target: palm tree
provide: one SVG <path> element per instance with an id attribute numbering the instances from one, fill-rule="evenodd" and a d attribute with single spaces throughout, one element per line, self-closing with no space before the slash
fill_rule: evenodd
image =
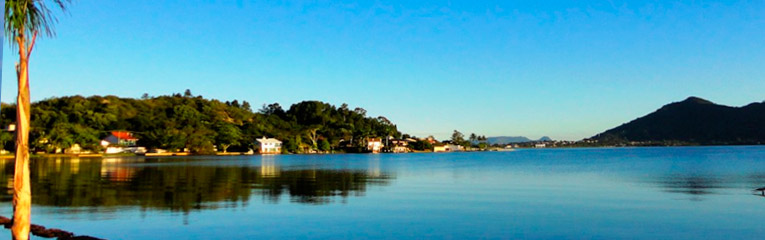
<path id="1" fill-rule="evenodd" d="M 24 240 L 29 239 L 31 208 L 31 189 L 29 175 L 29 136 L 30 114 L 30 94 L 28 76 L 28 67 L 29 59 L 39 33 L 53 36 L 52 25 L 56 20 L 48 9 L 44 0 L 5 0 L 5 34 L 11 46 L 19 49 L 19 61 L 16 66 L 18 83 L 17 110 L 16 114 L 17 120 L 14 183 L 13 203 L 14 209 L 12 231 L 13 239 Z M 70 0 L 49 0 L 64 11 L 65 5 Z"/>

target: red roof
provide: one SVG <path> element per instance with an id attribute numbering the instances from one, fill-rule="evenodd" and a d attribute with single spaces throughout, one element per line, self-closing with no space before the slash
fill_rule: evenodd
<path id="1" fill-rule="evenodd" d="M 132 136 L 132 133 L 124 131 L 113 131 L 110 133 L 119 139 L 130 140 L 138 140 L 138 139 Z"/>

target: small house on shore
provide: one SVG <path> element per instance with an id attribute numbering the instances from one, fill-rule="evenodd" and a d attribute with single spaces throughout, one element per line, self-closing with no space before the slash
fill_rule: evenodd
<path id="1" fill-rule="evenodd" d="M 138 138 L 134 137 L 132 133 L 125 131 L 112 131 L 110 135 L 105 138 L 101 141 L 101 145 L 106 147 L 107 146 L 114 146 L 131 147 L 137 145 Z"/>
<path id="2" fill-rule="evenodd" d="M 380 153 L 384 145 L 381 138 L 369 138 L 367 141 L 367 150 L 373 153 Z"/>
<path id="3" fill-rule="evenodd" d="M 131 132 L 125 131 L 112 131 L 110 135 L 103 139 L 100 144 L 105 148 L 104 153 L 109 154 L 123 153 L 126 152 L 140 154 L 147 153 L 146 148 L 137 146 L 137 142 L 139 139 L 134 136 Z"/>
<path id="4" fill-rule="evenodd" d="M 256 143 L 255 145 L 257 149 L 260 154 L 279 154 L 281 153 L 282 141 L 279 140 L 274 138 L 269 138 L 263 137 L 259 139 L 256 139 Z"/>
<path id="5" fill-rule="evenodd" d="M 429 142 L 427 143 L 433 144 L 437 144 L 440 142 L 433 137 L 434 136 L 430 136 L 426 138 L 421 138 L 418 140 Z"/>
<path id="6" fill-rule="evenodd" d="M 405 153 L 410 152 L 410 148 L 409 150 L 408 145 L 411 141 L 412 142 L 417 140 L 403 139 L 392 139 L 391 141 L 390 139 L 391 147 L 391 151 L 394 153 Z"/>
<path id="7" fill-rule="evenodd" d="M 441 145 L 435 145 L 433 151 L 434 152 L 456 152 L 463 151 L 465 150 L 463 146 L 458 145 L 454 144 L 445 144 Z"/>

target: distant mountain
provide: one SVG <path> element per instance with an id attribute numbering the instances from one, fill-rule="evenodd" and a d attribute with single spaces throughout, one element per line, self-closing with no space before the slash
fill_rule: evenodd
<path id="1" fill-rule="evenodd" d="M 625 142 L 629 141 L 648 142 L 675 142 L 683 144 L 719 145 L 738 144 L 765 144 L 765 102 L 754 103 L 741 107 L 732 107 L 719 105 L 697 97 L 689 97 L 688 99 L 666 105 L 654 112 L 612 129 L 606 131 L 591 138 L 603 142 Z"/>
<path id="2" fill-rule="evenodd" d="M 526 137 L 520 136 L 499 136 L 495 137 L 488 137 L 487 140 L 489 144 L 499 144 L 520 143 L 525 142 L 542 141 L 553 141 L 549 137 L 545 136 L 541 138 L 538 140 L 533 140 Z"/>

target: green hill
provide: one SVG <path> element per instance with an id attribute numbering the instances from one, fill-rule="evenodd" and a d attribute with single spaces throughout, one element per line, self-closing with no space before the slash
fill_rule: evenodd
<path id="1" fill-rule="evenodd" d="M 591 138 L 606 143 L 642 142 L 646 144 L 721 145 L 756 144 L 765 144 L 765 102 L 751 104 L 741 107 L 734 107 L 719 105 L 697 97 L 689 97 L 688 99 L 666 105 L 654 112 L 612 129 L 606 131 Z"/>
<path id="2" fill-rule="evenodd" d="M 77 144 L 88 150 L 100 150 L 100 140 L 108 135 L 110 131 L 121 130 L 133 132 L 139 139 L 138 144 L 145 147 L 172 150 L 188 149 L 196 153 L 210 153 L 216 145 L 218 150 L 247 151 L 256 139 L 264 136 L 277 138 L 283 141 L 283 150 L 296 153 L 315 150 L 324 151 L 341 148 L 341 141 L 345 139 L 342 148 L 361 148 L 363 139 L 369 137 L 401 136 L 395 125 L 384 117 L 366 117 L 366 110 L 360 108 L 350 109 L 346 103 L 339 107 L 319 101 L 305 101 L 294 104 L 285 110 L 277 103 L 265 105 L 258 111 L 253 111 L 249 103 L 235 100 L 223 102 L 213 99 L 206 99 L 201 96 L 194 96 L 188 91 L 184 94 L 153 97 L 145 96 L 139 99 L 110 96 L 95 96 L 87 97 L 77 96 L 50 98 L 32 104 L 30 143 L 35 151 L 50 152 Z M 0 114 L 0 123 L 4 128 L 15 121 L 15 105 L 4 105 Z M 0 144 L 9 150 L 13 148 L 12 134 L 5 131 L 0 131 Z"/>

